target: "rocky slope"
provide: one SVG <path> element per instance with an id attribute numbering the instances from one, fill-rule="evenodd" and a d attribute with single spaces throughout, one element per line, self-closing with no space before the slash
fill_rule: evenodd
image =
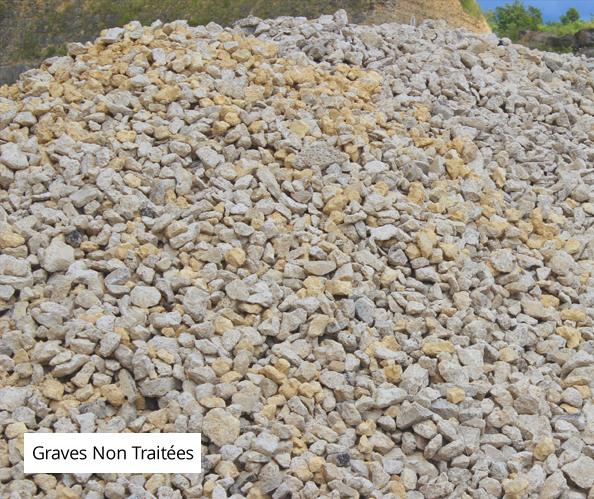
<path id="1" fill-rule="evenodd" d="M 429 20 L 419 26 L 388 24 L 377 27 L 350 25 L 344 10 L 310 23 L 286 17 L 264 23 L 251 17 L 226 30 L 215 24 L 193 28 L 182 22 L 104 30 L 96 43 L 70 45 L 70 56 L 53 58 L 0 91 L 0 494 L 3 499 L 243 498 L 508 499 L 585 499 L 594 493 L 594 157 L 593 65 L 584 58 L 545 53 Z M 23 435 L 28 432 L 202 432 L 203 470 L 193 474 L 25 474 L 22 461 Z"/>
<path id="2" fill-rule="evenodd" d="M 452 28 L 464 27 L 477 32 L 491 32 L 483 18 L 474 17 L 463 10 L 458 0 L 404 0 L 400 1 L 392 0 L 307 0 L 300 2 L 289 0 L 238 0 L 231 2 L 221 2 L 213 0 L 199 0 L 192 2 L 173 0 L 119 0 L 111 2 L 95 0 L 21 0 L 4 0 L 0 5 L 0 84 L 14 82 L 19 73 L 26 69 L 37 66 L 44 58 L 57 54 L 65 55 L 63 44 L 67 42 L 92 40 L 99 35 L 98 27 L 120 26 L 134 19 L 148 25 L 157 19 L 168 22 L 178 19 L 188 19 L 191 24 L 207 24 L 210 20 L 227 27 L 239 19 L 252 15 L 265 19 L 282 15 L 303 16 L 315 18 L 323 14 L 330 14 L 343 7 L 354 22 L 372 24 L 388 22 L 408 23 L 414 14 L 419 23 L 426 19 L 445 19 Z"/>

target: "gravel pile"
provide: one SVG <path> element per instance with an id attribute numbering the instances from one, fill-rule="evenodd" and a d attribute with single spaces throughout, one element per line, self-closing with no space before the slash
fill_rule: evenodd
<path id="1" fill-rule="evenodd" d="M 109 29 L 93 44 L 70 44 L 69 56 L 52 58 L 0 92 L 0 423 L 1 498 L 100 499 L 262 498 L 285 499 L 594 498 L 594 192 L 594 139 L 593 64 L 582 57 L 544 53 L 428 20 L 419 27 L 392 24 L 372 27 L 349 25 L 343 10 L 312 22 L 302 18 L 244 19 L 228 30 L 214 24 L 192 28 L 183 22 Z M 194 474 L 24 474 L 21 454 L 25 432 L 203 432 L 203 472 Z"/>

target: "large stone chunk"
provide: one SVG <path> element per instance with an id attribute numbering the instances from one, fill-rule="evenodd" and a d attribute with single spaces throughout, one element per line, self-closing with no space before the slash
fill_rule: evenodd
<path id="1" fill-rule="evenodd" d="M 209 411 L 203 419 L 202 428 L 203 433 L 216 445 L 220 447 L 233 444 L 239 435 L 240 429 L 240 424 L 239 420 L 221 408 L 216 408 Z"/>
<path id="2" fill-rule="evenodd" d="M 43 260 L 42 267 L 48 272 L 52 273 L 66 271 L 75 260 L 74 254 L 74 250 L 72 247 L 61 241 L 54 240 L 45 250 Z"/>
<path id="3" fill-rule="evenodd" d="M 566 464 L 562 469 L 566 476 L 572 480 L 577 486 L 583 489 L 588 489 L 594 485 L 594 461 L 592 458 L 585 456 L 581 456 L 580 458 L 573 462 Z"/>
<path id="4" fill-rule="evenodd" d="M 337 148 L 332 148 L 322 141 L 318 141 L 305 148 L 293 159 L 293 167 L 300 169 L 310 168 L 316 166 L 322 169 L 327 167 L 335 163 L 341 164 L 349 159 L 349 157 L 346 153 L 340 152 Z"/>
<path id="5" fill-rule="evenodd" d="M 201 319 L 206 311 L 209 294 L 197 288 L 192 288 L 186 292 L 183 301 L 183 307 L 185 312 L 190 315 L 193 319 L 197 320 Z"/>
<path id="6" fill-rule="evenodd" d="M 161 293 L 156 288 L 148 286 L 137 286 L 132 289 L 130 294 L 131 302 L 134 305 L 143 308 L 149 308 L 153 307 L 157 305 L 161 299 Z"/>
<path id="7" fill-rule="evenodd" d="M 13 170 L 21 170 L 26 169 L 29 165 L 26 155 L 21 152 L 16 144 L 10 143 L 5 145 L 2 149 L 2 153 L 0 156 L 0 162 L 7 166 L 9 168 Z"/>

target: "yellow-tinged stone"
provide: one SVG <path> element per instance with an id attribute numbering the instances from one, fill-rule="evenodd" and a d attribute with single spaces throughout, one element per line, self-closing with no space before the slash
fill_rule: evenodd
<path id="1" fill-rule="evenodd" d="M 374 433 L 376 429 L 376 423 L 370 420 L 369 420 L 362 422 L 356 427 L 356 431 L 358 435 L 368 436 L 372 436 Z"/>
<path id="2" fill-rule="evenodd" d="M 277 407 L 274 405 L 269 404 L 269 405 L 264 406 L 260 411 L 260 413 L 268 419 L 273 421 L 276 416 Z"/>
<path id="3" fill-rule="evenodd" d="M 326 462 L 324 458 L 319 456 L 315 456 L 310 459 L 310 460 L 308 464 L 309 470 L 313 473 L 317 473 L 322 471 L 323 467 L 323 465 L 327 463 Z"/>
<path id="4" fill-rule="evenodd" d="M 323 292 L 324 288 L 324 283 L 319 277 L 315 276 L 308 276 L 303 282 L 303 286 L 312 294 L 308 293 L 308 296 L 315 296 L 319 293 Z"/>
<path id="5" fill-rule="evenodd" d="M 446 341 L 436 342 L 427 342 L 422 346 L 421 351 L 426 355 L 430 357 L 435 357 L 441 353 L 455 353 L 455 348 L 451 341 L 447 340 Z"/>
<path id="6" fill-rule="evenodd" d="M 352 283 L 348 281 L 336 280 L 331 280 L 326 282 L 325 286 L 325 290 L 329 292 L 330 294 L 335 295 L 349 295 L 352 291 Z"/>
<path id="7" fill-rule="evenodd" d="M 418 205 L 422 205 L 425 200 L 427 199 L 427 195 L 424 188 L 421 183 L 417 182 L 413 182 L 410 187 L 409 192 L 407 196 L 407 201 Z"/>
<path id="8" fill-rule="evenodd" d="M 575 254 L 579 252 L 580 250 L 580 245 L 578 240 L 572 237 L 573 238 L 568 239 L 565 244 L 564 250 L 570 254 Z"/>
<path id="9" fill-rule="evenodd" d="M 137 134 L 135 131 L 127 130 L 119 130 L 121 131 L 117 132 L 116 137 L 119 142 L 133 142 L 136 140 Z"/>
<path id="10" fill-rule="evenodd" d="M 297 379 L 293 378 L 284 382 L 279 389 L 279 394 L 283 396 L 288 400 L 298 394 L 298 391 L 301 384 Z"/>
<path id="11" fill-rule="evenodd" d="M 382 343 L 388 348 L 393 351 L 399 351 L 401 347 L 399 343 L 397 342 L 395 337 L 391 336 L 387 336 L 383 338 L 381 343 Z"/>
<path id="12" fill-rule="evenodd" d="M 381 284 L 384 286 L 389 286 L 396 280 L 398 276 L 398 272 L 390 267 L 386 267 L 385 271 L 382 274 L 380 278 Z"/>
<path id="13" fill-rule="evenodd" d="M 506 173 L 504 169 L 500 167 L 497 167 L 494 171 L 492 175 L 492 179 L 499 188 L 502 188 L 506 181 Z"/>
<path id="14" fill-rule="evenodd" d="M 373 450 L 373 445 L 369 440 L 366 435 L 362 435 L 360 439 L 358 446 L 358 449 L 361 453 L 366 454 L 371 453 Z"/>
<path id="15" fill-rule="evenodd" d="M 427 228 L 421 231 L 417 234 L 416 241 L 421 254 L 424 258 L 429 258 L 433 250 L 437 244 L 437 237 L 433 230 Z"/>
<path id="16" fill-rule="evenodd" d="M 590 388 L 586 385 L 579 385 L 574 387 L 575 388 L 579 391 L 583 398 L 587 398 L 591 396 L 591 392 Z"/>
<path id="17" fill-rule="evenodd" d="M 458 246 L 455 244 L 438 243 L 438 247 L 442 250 L 444 258 L 449 261 L 456 261 L 458 257 Z"/>
<path id="18" fill-rule="evenodd" d="M 110 384 L 106 385 L 103 385 L 100 390 L 102 395 L 112 406 L 117 407 L 121 406 L 125 402 L 125 397 L 123 392 L 120 387 L 115 384 Z"/>
<path id="19" fill-rule="evenodd" d="M 131 173 L 129 173 L 124 176 L 123 180 L 126 185 L 131 188 L 136 188 L 142 185 L 142 179 L 139 177 Z"/>
<path id="20" fill-rule="evenodd" d="M 575 328 L 568 326 L 563 326 L 556 328 L 555 332 L 559 335 L 567 340 L 567 348 L 576 348 L 580 343 L 581 339 L 581 335 L 579 331 Z"/>
<path id="21" fill-rule="evenodd" d="M 289 372 L 291 364 L 285 359 L 277 359 L 277 360 L 274 365 L 277 370 L 282 373 L 286 375 Z"/>
<path id="22" fill-rule="evenodd" d="M 154 95 L 153 98 L 156 101 L 161 104 L 167 105 L 174 101 L 176 101 L 179 97 L 180 88 L 176 86 L 165 86 Z"/>
<path id="23" fill-rule="evenodd" d="M 235 266 L 233 267 L 239 268 L 245 263 L 246 259 L 246 255 L 245 251 L 239 248 L 233 248 L 227 252 L 224 256 L 225 261 L 230 265 Z"/>
<path id="24" fill-rule="evenodd" d="M 402 380 L 402 376 L 403 372 L 401 366 L 397 364 L 393 365 L 388 365 L 382 369 L 385 375 L 388 382 L 393 384 L 397 384 Z"/>
<path id="25" fill-rule="evenodd" d="M 465 164 L 463 158 L 451 158 L 445 161 L 445 166 L 447 171 L 451 178 L 455 180 L 459 177 L 463 177 L 467 176 L 470 171 L 468 167 Z"/>
<path id="26" fill-rule="evenodd" d="M 17 234 L 10 232 L 5 232 L 0 234 L 0 249 L 11 248 L 17 248 L 25 243 L 25 239 L 21 236 Z"/>
<path id="27" fill-rule="evenodd" d="M 543 295 L 540 299 L 540 301 L 544 307 L 552 307 L 556 309 L 558 309 L 560 303 L 559 298 L 556 297 L 552 295 Z"/>
<path id="28" fill-rule="evenodd" d="M 565 309 L 560 312 L 560 318 L 563 320 L 567 320 L 575 322 L 585 322 L 587 317 L 585 313 L 580 310 L 572 309 Z"/>
<path id="29" fill-rule="evenodd" d="M 266 365 L 260 372 L 279 385 L 286 381 L 287 379 L 286 375 L 277 370 L 276 368 L 270 365 Z"/>
<path id="30" fill-rule="evenodd" d="M 216 333 L 221 335 L 233 329 L 234 327 L 233 322 L 227 318 L 219 316 L 215 319 L 214 324 Z"/>
<path id="31" fill-rule="evenodd" d="M 482 212 L 485 217 L 489 219 L 498 212 L 497 211 L 495 208 L 494 208 L 490 206 L 486 206 L 482 207 Z"/>
<path id="32" fill-rule="evenodd" d="M 350 201 L 346 196 L 341 194 L 330 198 L 323 209 L 324 213 L 329 214 L 334 211 L 340 211 L 344 209 Z"/>
<path id="33" fill-rule="evenodd" d="M 220 379 L 222 384 L 228 384 L 236 382 L 241 380 L 243 377 L 241 374 L 235 371 L 229 371 L 229 372 L 223 375 Z"/>
<path id="34" fill-rule="evenodd" d="M 18 438 L 18 437 L 27 432 L 27 428 L 25 424 L 26 423 L 19 422 L 15 423 L 12 423 L 7 426 L 5 430 L 5 437 L 8 439 Z"/>
<path id="35" fill-rule="evenodd" d="M 217 376 L 218 377 L 220 377 L 227 373 L 231 370 L 231 368 L 229 364 L 226 360 L 222 359 L 216 359 L 211 366 L 211 367 Z"/>
<path id="36" fill-rule="evenodd" d="M 403 484 L 399 481 L 393 481 L 389 482 L 390 486 L 389 491 L 395 495 L 397 499 L 406 499 L 407 495 L 407 493 L 406 489 Z"/>
<path id="37" fill-rule="evenodd" d="M 555 448 L 552 437 L 548 437 L 539 442 L 535 447 L 533 452 L 534 458 L 540 461 L 543 461 L 547 459 L 549 455 L 553 454 L 555 452 Z"/>
<path id="38" fill-rule="evenodd" d="M 428 122 L 431 117 L 428 106 L 420 106 L 414 111 L 413 112 L 413 117 L 418 120 L 416 121 L 423 122 Z"/>
<path id="39" fill-rule="evenodd" d="M 465 400 L 466 396 L 464 390 L 458 387 L 451 387 L 453 388 L 449 388 L 446 392 L 446 397 L 448 402 L 455 404 L 457 404 L 464 400 Z"/>
<path id="40" fill-rule="evenodd" d="M 544 223 L 541 211 L 539 208 L 535 208 L 531 215 L 531 222 L 535 232 L 539 235 L 544 236 L 548 238 L 552 238 L 558 235 L 559 229 L 555 227 L 549 226 Z"/>
<path id="41" fill-rule="evenodd" d="M 312 480 L 313 479 L 313 475 L 308 468 L 302 467 L 304 466 L 300 466 L 298 467 L 292 468 L 292 472 L 293 476 L 302 482 L 305 483 Z"/>
<path id="42" fill-rule="evenodd" d="M 47 398 L 58 401 L 61 400 L 64 392 L 64 387 L 62 383 L 55 379 L 51 378 L 47 378 L 42 385 L 42 394 Z"/>
<path id="43" fill-rule="evenodd" d="M 583 205 L 582 203 L 582 208 L 586 213 L 590 215 L 594 215 L 594 205 L 590 203 L 584 203 Z"/>
<path id="44" fill-rule="evenodd" d="M 80 496 L 68 487 L 64 486 L 63 484 L 59 483 L 56 489 L 57 497 L 57 499 L 80 499 Z"/>
<path id="45" fill-rule="evenodd" d="M 507 479 L 502 482 L 502 486 L 505 492 L 508 499 L 521 499 L 527 492 L 528 488 L 530 484 L 528 480 L 524 478 L 517 477 L 513 479 Z"/>
<path id="46" fill-rule="evenodd" d="M 519 358 L 518 354 L 514 348 L 510 347 L 505 347 L 500 350 L 500 356 L 499 360 L 505 362 L 509 363 L 516 362 Z"/>
<path id="47" fill-rule="evenodd" d="M 569 404 L 565 403 L 564 403 L 559 406 L 563 409 L 568 413 L 571 414 L 577 414 L 581 412 L 580 409 L 573 406 Z"/>
<path id="48" fill-rule="evenodd" d="M 155 255 L 160 253 L 162 251 L 157 248 L 157 247 L 150 243 L 137 247 L 136 252 L 139 257 L 143 259 L 150 255 Z"/>
<path id="49" fill-rule="evenodd" d="M 215 135 L 219 135 L 225 133 L 230 127 L 229 123 L 228 123 L 224 121 L 218 121 L 214 123 L 213 128 L 213 134 Z"/>
<path id="50" fill-rule="evenodd" d="M 224 121 L 231 126 L 235 126 L 241 123 L 241 119 L 239 117 L 236 113 L 229 113 L 225 115 Z"/>
<path id="51" fill-rule="evenodd" d="M 389 192 L 389 188 L 388 186 L 385 182 L 381 181 L 377 183 L 376 183 L 372 189 L 372 190 L 376 192 L 382 196 L 387 196 L 385 195 Z"/>
<path id="52" fill-rule="evenodd" d="M 331 318 L 325 315 L 321 314 L 315 314 L 310 324 L 308 331 L 308 336 L 312 337 L 316 337 L 321 336 L 324 334 L 326 327 L 332 320 Z"/>
<path id="53" fill-rule="evenodd" d="M 309 132 L 310 128 L 309 124 L 304 121 L 300 120 L 296 121 L 294 121 L 289 127 L 290 130 L 297 134 L 300 138 L 304 138 L 307 134 Z"/>
<path id="54" fill-rule="evenodd" d="M 505 211 L 505 217 L 509 223 L 515 223 L 519 222 L 522 218 L 523 214 L 521 211 L 514 209 L 510 208 Z"/>
<path id="55" fill-rule="evenodd" d="M 156 352 L 157 357 L 167 364 L 172 365 L 175 363 L 175 356 L 168 351 L 162 348 Z"/>

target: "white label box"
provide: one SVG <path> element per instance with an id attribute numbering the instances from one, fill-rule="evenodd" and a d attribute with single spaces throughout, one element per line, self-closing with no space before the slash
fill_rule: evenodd
<path id="1" fill-rule="evenodd" d="M 201 433 L 75 433 L 24 433 L 24 473 L 199 473 L 201 469 Z"/>

